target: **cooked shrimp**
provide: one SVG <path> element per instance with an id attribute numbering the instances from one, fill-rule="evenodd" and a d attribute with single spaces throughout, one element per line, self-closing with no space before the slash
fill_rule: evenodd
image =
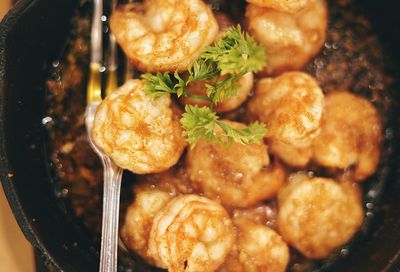
<path id="1" fill-rule="evenodd" d="M 204 141 L 200 141 L 193 149 L 189 150 L 186 159 L 188 170 L 187 170 L 193 187 L 201 192 L 206 196 L 219 201 L 224 205 L 234 207 L 246 207 L 257 203 L 262 200 L 274 197 L 285 182 L 285 173 L 281 166 L 277 163 L 267 168 L 269 164 L 269 158 L 267 152 L 267 147 L 263 144 L 255 144 L 243 145 L 234 143 L 228 148 L 215 143 L 208 143 Z M 229 122 L 230 126 L 243 127 L 241 123 Z"/>
<path id="2" fill-rule="evenodd" d="M 328 21 L 327 8 L 325 0 L 317 0 L 306 8 L 293 14 L 278 11 L 268 8 L 260 7 L 253 4 L 249 4 L 246 9 L 246 17 L 248 30 L 258 42 L 265 46 L 267 64 L 262 72 L 266 75 L 276 75 L 289 70 L 294 70 L 302 68 L 308 61 L 318 53 L 325 41 Z M 288 1 L 280 1 L 278 0 L 273 2 L 285 3 Z"/>
<path id="3" fill-rule="evenodd" d="M 294 180 L 290 182 L 287 188 L 285 188 L 279 196 L 278 225 L 279 231 L 284 240 L 301 252 L 305 257 L 316 259 L 325 258 L 335 250 L 349 241 L 363 223 L 363 212 L 359 189 L 356 184 L 351 184 L 350 182 L 336 183 L 335 180 L 322 178 L 308 178 L 306 179 Z"/>
<path id="4" fill-rule="evenodd" d="M 112 158 L 116 164 L 123 168 L 139 174 L 158 172 L 168 169 L 177 162 L 185 147 L 185 141 L 179 121 L 178 112 L 171 107 L 172 102 L 169 96 L 164 96 L 157 100 L 150 96 L 144 94 L 144 82 L 140 80 L 129 80 L 120 88 L 105 98 L 99 106 L 95 116 L 93 128 L 93 137 L 96 144 L 104 150 L 104 152 Z"/>
<path id="5" fill-rule="evenodd" d="M 379 115 L 376 109 L 370 102 L 363 98 L 354 95 L 346 91 L 330 93 L 326 96 L 324 110 L 321 123 L 321 133 L 314 142 L 313 147 L 315 161 L 323 166 L 343 169 L 355 164 L 354 177 L 358 180 L 362 180 L 374 173 L 379 162 L 380 154 L 380 145 L 382 138 L 382 127 Z"/>
<path id="6" fill-rule="evenodd" d="M 289 250 L 287 245 L 275 231 L 264 225 L 255 223 L 250 220 L 244 219 L 235 219 L 234 223 L 237 229 L 237 239 L 233 250 L 226 261 L 218 271 L 235 272 L 284 272 L 289 260 Z"/>
<path id="7" fill-rule="evenodd" d="M 310 145 L 318 130 L 322 113 L 323 105 L 323 94 L 315 79 L 305 73 L 299 72 L 287 72 L 273 79 L 269 78 L 262 79 L 257 83 L 255 95 L 250 100 L 248 106 L 248 112 L 251 118 L 259 120 L 265 123 L 268 129 L 267 136 L 271 141 L 272 144 L 277 141 L 282 142 L 297 147 L 305 147 Z"/>
<path id="8" fill-rule="evenodd" d="M 134 189 L 135 193 L 148 190 L 152 190 L 156 189 L 168 193 L 172 197 L 183 194 L 189 194 L 193 193 L 193 189 L 190 184 L 189 178 L 185 168 L 177 166 L 160 173 L 154 174 L 142 175 L 137 177 L 138 181 L 135 184 Z"/>
<path id="9" fill-rule="evenodd" d="M 210 271 L 214 271 L 222 264 L 232 248 L 234 241 L 234 231 L 232 223 L 225 209 L 218 203 L 206 198 L 195 195 L 184 195 L 176 197 L 172 200 L 155 216 L 151 230 L 149 242 L 149 248 L 148 253 L 156 259 L 158 263 L 163 264 L 159 267 L 166 268 L 171 272 L 180 271 L 195 272 Z"/>
<path id="10" fill-rule="evenodd" d="M 204 48 L 213 42 L 218 32 L 218 26 L 211 10 L 202 0 L 146 0 L 142 3 L 132 3 L 121 6 L 114 12 L 110 20 L 110 27 L 118 42 L 126 54 L 140 71 L 150 72 L 167 71 L 185 71 L 195 60 L 200 55 Z"/>
<path id="11" fill-rule="evenodd" d="M 148 190 L 136 194 L 135 200 L 128 208 L 125 218 L 125 223 L 121 230 L 121 236 L 126 246 L 137 253 L 149 263 L 157 266 L 159 264 L 152 257 L 147 254 L 150 231 L 150 227 L 152 224 L 155 214 L 164 207 L 171 198 L 169 194 L 156 190 Z"/>
<path id="12" fill-rule="evenodd" d="M 247 0 L 247 2 L 254 4 L 261 7 L 271 8 L 278 11 L 293 13 L 297 12 L 311 4 L 315 2 L 315 0 L 287 0 L 283 1 L 281 0 Z"/>
<path id="13" fill-rule="evenodd" d="M 278 157 L 287 164 L 291 166 L 299 168 L 305 166 L 309 163 L 312 158 L 313 154 L 311 144 L 310 146 L 298 147 L 279 141 L 270 141 L 271 151 Z"/>
<path id="14" fill-rule="evenodd" d="M 217 112 L 226 112 L 231 111 L 237 108 L 245 102 L 253 86 L 253 79 L 254 81 L 253 73 L 250 72 L 239 78 L 237 82 L 240 86 L 237 91 L 237 95 L 230 97 L 225 98 L 224 100 L 213 107 L 213 110 Z M 193 95 L 206 96 L 207 91 L 206 84 L 211 82 L 199 81 L 195 81 L 190 84 L 188 88 L 188 92 Z M 183 97 L 181 101 L 185 104 L 194 104 L 202 106 L 208 106 L 210 101 L 206 100 L 195 99 L 187 97 Z M 214 82 L 222 80 L 227 76 L 222 76 L 212 80 Z"/>

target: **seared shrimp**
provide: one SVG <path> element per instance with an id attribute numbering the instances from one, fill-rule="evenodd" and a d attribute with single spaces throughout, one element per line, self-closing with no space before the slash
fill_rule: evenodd
<path id="1" fill-rule="evenodd" d="M 316 259 L 325 258 L 335 250 L 349 241 L 361 226 L 363 221 L 363 212 L 359 189 L 356 184 L 351 184 L 350 182 L 336 183 L 335 180 L 322 178 L 310 178 L 291 181 L 279 196 L 278 229 L 284 240 L 301 252 L 305 257 Z"/>
<path id="2" fill-rule="evenodd" d="M 225 209 L 218 203 L 206 198 L 195 195 L 183 195 L 175 198 L 168 203 L 154 218 L 149 241 L 149 248 L 148 253 L 156 259 L 158 263 L 163 264 L 159 267 L 166 268 L 171 272 L 180 271 L 191 272 L 214 271 L 222 264 L 232 248 L 234 241 L 234 231 L 232 223 Z"/>
<path id="3" fill-rule="evenodd" d="M 289 70 L 294 70 L 302 68 L 309 60 L 317 54 L 324 43 L 326 38 L 327 24 L 328 21 L 327 8 L 325 0 L 318 0 L 298 12 L 292 14 L 258 6 L 253 4 L 249 4 L 246 9 L 246 17 L 248 30 L 261 44 L 265 46 L 267 64 L 262 72 L 266 75 L 276 75 Z M 273 2 L 286 3 L 289 1 L 280 1 L 278 0 Z"/>
<path id="4" fill-rule="evenodd" d="M 140 71 L 148 72 L 169 71 L 185 71 L 195 60 L 200 55 L 204 48 L 213 42 L 218 32 L 218 26 L 211 10 L 202 0 L 146 0 L 142 3 L 133 3 L 120 6 L 113 14 L 110 20 L 110 27 L 118 42 L 126 54 Z"/>
<path id="5" fill-rule="evenodd" d="M 331 93 L 326 96 L 324 110 L 321 123 L 321 133 L 314 142 L 313 146 L 314 154 L 314 159 L 321 165 L 328 167 L 343 169 L 355 164 L 354 177 L 358 180 L 362 180 L 374 173 L 379 162 L 380 154 L 380 145 L 382 137 L 382 127 L 379 115 L 376 109 L 370 102 L 363 98 L 354 95 L 348 92 L 343 91 Z"/>
<path id="6" fill-rule="evenodd" d="M 224 100 L 213 107 L 213 110 L 217 112 L 226 112 L 231 111 L 237 108 L 245 102 L 253 86 L 253 79 L 254 81 L 253 73 L 250 72 L 239 78 L 237 82 L 241 85 L 237 91 L 237 95 L 230 97 L 225 98 Z M 195 81 L 190 84 L 188 88 L 188 92 L 193 95 L 206 96 L 207 91 L 206 84 L 210 82 L 200 81 Z M 195 99 L 186 97 L 182 97 L 182 102 L 185 104 L 194 104 L 202 106 L 206 106 L 209 105 L 209 101 L 205 100 Z M 222 80 L 227 76 L 222 76 L 212 80 L 214 82 Z"/>
<path id="7" fill-rule="evenodd" d="M 169 96 L 164 96 L 157 100 L 150 96 L 144 94 L 144 82 L 140 80 L 129 80 L 120 88 L 105 98 L 99 106 L 95 116 L 93 128 L 93 136 L 95 143 L 105 151 L 114 161 L 120 167 L 131 171 L 140 174 L 160 172 L 169 168 L 177 162 L 185 147 L 185 142 L 180 124 L 177 110 L 171 109 L 172 102 Z"/>
<path id="8" fill-rule="evenodd" d="M 219 201 L 224 205 L 234 207 L 246 207 L 257 203 L 262 200 L 274 197 L 283 185 L 285 180 L 285 173 L 281 166 L 276 163 L 268 169 L 269 159 L 267 152 L 267 147 L 263 144 L 255 144 L 243 145 L 234 143 L 228 148 L 215 143 L 208 143 L 204 141 L 200 141 L 193 149 L 189 150 L 186 159 L 188 169 L 188 173 L 193 187 L 201 192 L 206 196 Z M 232 126 L 241 127 L 244 125 L 234 122 L 228 122 Z"/>
<path id="9" fill-rule="evenodd" d="M 314 0 L 284 0 L 286 1 L 278 0 L 247 0 L 247 2 L 257 5 L 257 6 L 271 8 L 278 11 L 293 13 L 297 12 L 314 2 L 316 1 Z"/>
<path id="10" fill-rule="evenodd" d="M 270 141 L 271 151 L 283 161 L 287 164 L 291 166 L 299 168 L 305 166 L 309 163 L 312 158 L 313 153 L 312 152 L 312 146 L 297 147 L 290 144 L 285 143 L 278 140 L 279 141 Z"/>
<path id="11" fill-rule="evenodd" d="M 234 223 L 237 229 L 237 237 L 234 249 L 229 256 L 226 261 L 218 271 L 223 272 L 281 272 L 285 271 L 287 265 L 289 260 L 289 250 L 287 245 L 275 231 L 264 225 L 255 223 L 250 220 L 244 219 L 235 219 Z"/>
<path id="12" fill-rule="evenodd" d="M 271 140 L 271 144 L 278 142 L 282 142 L 297 147 L 305 147 L 310 145 L 318 130 L 322 113 L 323 105 L 323 95 L 322 91 L 315 80 L 310 76 L 301 72 L 289 72 L 273 79 L 267 78 L 262 79 L 257 83 L 255 95 L 250 100 L 248 106 L 248 112 L 251 118 L 259 120 L 265 123 L 267 127 L 267 137 Z"/>
<path id="13" fill-rule="evenodd" d="M 147 254 L 150 231 L 150 227 L 152 224 L 155 214 L 164 207 L 171 198 L 169 194 L 156 190 L 148 190 L 136 194 L 135 200 L 128 208 L 125 218 L 125 223 L 121 230 L 121 236 L 126 246 L 137 253 L 148 262 L 156 266 L 160 265 L 152 257 Z"/>

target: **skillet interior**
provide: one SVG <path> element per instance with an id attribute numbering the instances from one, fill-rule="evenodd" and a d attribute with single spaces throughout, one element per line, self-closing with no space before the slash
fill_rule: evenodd
<path id="1" fill-rule="evenodd" d="M 57 59 L 62 51 L 68 32 L 70 18 L 79 1 L 63 0 L 21 0 L 4 20 L 0 32 L 0 157 L 1 179 L 11 205 L 19 223 L 25 234 L 34 246 L 39 249 L 48 265 L 54 270 L 77 271 L 96 271 L 98 266 L 98 249 L 76 223 L 70 210 L 54 195 L 50 173 L 45 150 L 45 132 L 40 121 L 45 115 L 45 83 L 52 60 Z M 396 199 L 400 192 L 399 160 L 400 150 L 395 143 L 400 131 L 399 124 L 396 119 L 399 97 L 394 90 L 388 93 L 393 103 L 388 123 L 392 130 L 385 147 L 388 151 L 377 179 L 385 179 L 385 190 L 380 205 L 376 206 L 371 223 L 370 232 L 356 243 L 348 256 L 338 259 L 324 270 L 335 271 L 397 271 L 395 260 L 400 251 L 400 212 Z M 396 13 L 400 4 L 396 1 L 361 1 L 357 3 L 370 19 L 386 48 L 387 55 L 393 63 L 393 67 L 399 69 L 400 62 L 398 49 L 400 44 L 396 28 L 400 23 L 400 19 Z M 390 73 L 397 78 L 398 70 L 394 69 Z"/>

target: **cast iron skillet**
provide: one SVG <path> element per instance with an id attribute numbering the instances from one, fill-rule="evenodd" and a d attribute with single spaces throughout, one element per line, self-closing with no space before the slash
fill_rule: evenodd
<path id="1" fill-rule="evenodd" d="M 97 271 L 99 258 L 98 250 L 74 221 L 73 216 L 55 195 L 52 188 L 45 150 L 44 131 L 40 122 L 45 113 L 45 91 L 44 87 L 51 61 L 59 56 L 68 34 L 70 18 L 78 3 L 78 0 L 20 0 L 2 22 L 0 35 L 0 177 L 9 201 L 18 222 L 26 237 L 41 254 L 50 271 Z M 367 237 L 357 242 L 347 257 L 338 259 L 328 270 L 333 271 L 400 271 L 400 245 L 400 177 L 399 168 L 400 148 L 397 144 L 392 147 L 391 157 L 385 158 L 386 168 L 385 173 L 386 183 L 382 201 L 375 213 L 370 232 Z M 357 4 L 361 5 L 373 24 L 394 63 L 394 73 L 400 69 L 399 47 L 400 43 L 398 27 L 400 23 L 399 11 L 400 5 L 398 0 L 374 1 L 359 0 Z M 396 117 L 399 103 L 395 102 L 391 125 L 394 139 L 400 139 L 400 128 Z M 393 91 L 391 100 L 400 101 L 397 93 Z"/>

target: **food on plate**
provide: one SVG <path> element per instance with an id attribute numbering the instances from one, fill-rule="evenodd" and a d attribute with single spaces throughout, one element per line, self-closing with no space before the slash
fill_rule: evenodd
<path id="1" fill-rule="evenodd" d="M 186 145 L 179 122 L 179 112 L 172 104 L 171 98 L 167 95 L 155 101 L 151 96 L 146 95 L 144 91 L 144 82 L 141 80 L 129 80 L 117 90 L 105 98 L 98 107 L 95 117 L 93 127 L 93 137 L 96 144 L 103 149 L 105 153 L 111 157 L 118 166 L 138 174 L 144 174 L 164 171 L 177 163 Z"/>
<path id="2" fill-rule="evenodd" d="M 209 271 L 214 271 L 222 264 L 232 248 L 235 239 L 232 221 L 224 208 L 216 202 L 197 195 L 182 195 L 171 200 L 154 218 L 149 239 L 149 247 L 148 254 L 157 260 L 161 268 L 168 268 L 169 271 L 190 271 L 194 272 Z"/>
<path id="3" fill-rule="evenodd" d="M 328 21 L 327 8 L 325 0 L 316 0 L 306 8 L 294 13 L 287 13 L 264 7 L 253 4 L 248 4 L 246 8 L 246 22 L 248 31 L 254 36 L 257 41 L 264 45 L 266 54 L 266 59 L 267 63 L 263 71 L 264 75 L 276 75 L 289 70 L 294 70 L 302 68 L 305 64 L 319 52 L 325 41 Z M 289 1 L 281 1 L 269 1 L 284 3 Z"/>
<path id="4" fill-rule="evenodd" d="M 125 223 L 121 230 L 121 237 L 127 247 L 137 253 L 149 263 L 157 266 L 157 261 L 147 254 L 150 229 L 153 219 L 157 212 L 165 206 L 171 198 L 170 194 L 157 190 L 146 190 L 148 191 L 143 191 L 136 194 L 134 202 L 128 207 L 125 218 Z"/>
<path id="5" fill-rule="evenodd" d="M 308 258 L 317 259 L 326 258 L 335 250 L 348 242 L 359 229 L 363 222 L 363 209 L 359 190 L 356 183 L 346 182 L 339 183 L 332 179 L 324 178 L 306 178 L 298 177 L 293 179 L 285 189 L 280 194 L 278 200 L 279 209 L 277 221 L 279 232 L 287 243 L 295 248 Z"/>
<path id="6" fill-rule="evenodd" d="M 265 7 L 284 12 L 294 13 L 297 12 L 306 7 L 312 3 L 316 1 L 314 0 L 283 0 L 285 1 L 279 0 L 247 0 L 247 2 L 254 4 L 258 6 Z"/>
<path id="7" fill-rule="evenodd" d="M 221 272 L 240 272 L 247 271 L 262 272 L 267 271 L 280 272 L 284 272 L 289 262 L 289 250 L 287 244 L 285 243 L 280 235 L 270 228 L 262 224 L 255 223 L 250 220 L 242 218 L 238 218 L 233 221 L 236 228 L 236 240 L 234 248 L 223 265 L 218 271 Z"/>
<path id="8" fill-rule="evenodd" d="M 385 119 L 381 120 L 384 92 L 373 92 L 373 88 L 383 88 L 383 72 L 377 74 L 367 52 L 358 52 L 360 40 L 356 29 L 343 25 L 344 19 L 336 15 L 330 24 L 329 37 L 317 58 L 299 71 L 320 49 L 326 35 L 327 13 L 325 1 L 318 0 L 264 1 L 250 0 L 246 11 L 239 9 L 236 2 L 213 1 L 210 7 L 200 1 L 145 1 L 119 7 L 111 20 L 111 29 L 137 70 L 136 79 L 129 80 L 118 90 L 102 101 L 95 119 L 94 135 L 97 144 L 106 151 L 118 165 L 134 173 L 124 175 L 121 209 L 121 238 L 128 249 L 143 258 L 148 264 L 173 271 L 299 271 L 303 272 L 324 265 L 339 253 L 338 249 L 350 241 L 364 222 L 363 204 L 359 186 L 370 193 L 369 184 L 359 183 L 376 172 L 381 155 L 382 132 Z M 90 182 L 90 213 L 98 212 L 92 203 L 101 203 L 101 167 L 89 154 L 89 145 L 80 154 L 73 154 L 86 143 L 84 132 L 79 137 L 69 136 L 56 157 L 62 165 L 60 171 L 67 169 L 68 180 L 77 184 L 71 191 L 78 196 L 80 205 L 86 205 L 80 175 Z M 63 102 L 62 98 L 72 94 L 59 87 L 69 86 L 67 81 L 60 85 L 55 80 L 52 85 L 61 96 L 56 102 L 63 121 L 65 111 L 70 119 L 75 108 Z M 67 56 L 73 64 L 62 72 L 77 71 L 81 79 L 86 66 L 77 69 L 85 55 L 81 53 L 76 57 Z M 360 75 L 364 61 L 368 63 L 368 74 Z M 80 35 L 74 47 L 85 50 Z M 78 128 L 83 117 L 75 117 L 73 129 Z M 73 86 L 78 89 L 82 80 L 74 76 Z M 83 162 L 85 171 L 73 171 Z M 162 58 L 171 53 L 171 64 Z M 171 52 L 162 51 L 163 46 L 170 46 Z M 80 105 L 76 94 L 72 104 Z M 86 206 L 76 214 L 87 213 Z M 135 38 L 131 41 L 123 40 L 130 35 Z M 176 41 L 166 39 L 176 34 Z M 244 15 L 247 22 L 240 27 Z M 254 36 L 243 31 L 246 27 Z M 136 37 L 141 30 L 144 37 Z M 182 62 L 177 56 L 183 52 Z M 89 171 L 96 167 L 95 175 Z M 154 38 L 154 43 L 144 43 Z M 188 48 L 179 45 L 182 41 Z M 79 138 L 79 145 L 73 143 Z"/>
<path id="9" fill-rule="evenodd" d="M 377 110 L 368 100 L 345 91 L 330 92 L 325 99 L 325 104 L 321 122 L 321 134 L 314 140 L 313 147 L 314 158 L 317 163 L 325 167 L 344 169 L 354 165 L 354 178 L 357 180 L 363 180 L 374 173 L 379 162 L 382 136 L 382 126 L 379 114 Z"/>
<path id="10" fill-rule="evenodd" d="M 195 60 L 200 55 L 204 48 L 213 42 L 218 32 L 218 26 L 211 10 L 202 0 L 146 0 L 142 3 L 132 3 L 120 6 L 117 9 L 113 14 L 110 21 L 110 25 L 112 32 L 115 36 L 118 43 L 123 49 L 125 53 L 135 65 L 135 68 L 145 72 L 151 72 L 166 71 L 170 72 L 179 71 L 185 71 Z"/>
<path id="11" fill-rule="evenodd" d="M 267 146 L 263 144 L 253 144 L 245 145 L 234 143 L 228 148 L 217 143 L 208 143 L 200 140 L 194 148 L 189 150 L 186 159 L 189 177 L 191 181 L 192 186 L 207 197 L 220 201 L 223 205 L 235 207 L 246 207 L 255 204 L 260 201 L 274 197 L 285 182 L 285 173 L 281 166 L 277 163 L 268 168 L 270 163 L 267 151 Z M 244 125 L 238 123 L 228 122 L 232 127 L 239 127 Z"/>

